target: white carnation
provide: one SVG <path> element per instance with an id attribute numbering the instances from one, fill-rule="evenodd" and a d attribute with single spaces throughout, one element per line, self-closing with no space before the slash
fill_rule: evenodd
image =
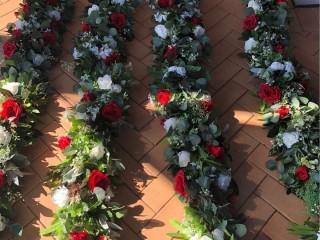
<path id="1" fill-rule="evenodd" d="M 99 88 L 103 90 L 107 90 L 111 89 L 112 85 L 112 80 L 110 75 L 104 75 L 103 77 L 99 77 L 97 82 L 99 86 Z"/>
<path id="2" fill-rule="evenodd" d="M 259 12 L 263 11 L 262 5 L 254 0 L 250 0 L 248 3 L 248 7 L 250 7 L 254 9 L 255 13 L 259 13 Z"/>
<path id="3" fill-rule="evenodd" d="M 297 132 L 285 132 L 283 135 L 283 142 L 286 146 L 287 148 L 291 148 L 292 146 L 293 145 L 299 141 L 299 133 Z"/>
<path id="4" fill-rule="evenodd" d="M 4 230 L 6 226 L 6 224 L 4 222 L 5 218 L 4 220 L 4 216 L 3 218 L 1 215 L 0 213 L 0 232 Z"/>
<path id="5" fill-rule="evenodd" d="M 11 92 L 14 96 L 15 95 L 17 94 L 19 89 L 20 83 L 16 82 L 8 82 L 10 83 L 6 83 L 3 87 L 2 85 L 2 88 L 7 90 Z"/>
<path id="6" fill-rule="evenodd" d="M 186 167 L 190 161 L 190 152 L 186 151 L 182 151 L 178 153 L 179 161 L 179 166 L 182 167 Z"/>
<path id="7" fill-rule="evenodd" d="M 0 126 L 0 145 L 4 145 L 4 146 L 8 144 L 11 140 L 11 135 L 4 127 Z"/>
<path id="8" fill-rule="evenodd" d="M 37 66 L 40 66 L 45 59 L 42 55 L 38 54 L 36 54 L 33 60 L 33 64 Z"/>
<path id="9" fill-rule="evenodd" d="M 55 189 L 52 193 L 52 200 L 57 206 L 62 207 L 66 206 L 69 203 L 70 199 L 69 195 L 69 191 L 65 186 Z"/>
<path id="10" fill-rule="evenodd" d="M 295 69 L 292 63 L 293 62 L 287 61 L 285 62 L 284 63 L 285 71 L 289 73 L 294 73 L 295 71 Z"/>
<path id="11" fill-rule="evenodd" d="M 125 2 L 125 0 L 112 0 L 111 2 L 114 4 L 119 4 L 121 7 Z"/>
<path id="12" fill-rule="evenodd" d="M 214 240 L 224 240 L 224 232 L 219 229 L 216 228 L 212 233 Z"/>
<path id="13" fill-rule="evenodd" d="M 231 180 L 230 176 L 228 174 L 222 173 L 221 173 L 218 178 L 218 186 L 221 190 L 226 191 L 230 184 Z"/>
<path id="14" fill-rule="evenodd" d="M 249 52 L 250 52 L 251 49 L 257 46 L 258 42 L 253 39 L 255 38 L 249 38 L 246 42 L 245 40 L 245 44 L 244 48 L 246 53 Z"/>
<path id="15" fill-rule="evenodd" d="M 97 159 L 98 160 L 102 158 L 105 153 L 104 147 L 100 144 L 95 147 L 91 149 L 90 153 L 90 157 L 93 158 Z"/>
<path id="16" fill-rule="evenodd" d="M 183 77 L 186 76 L 186 71 L 184 67 L 182 67 L 172 66 L 168 68 L 168 72 L 174 72 Z"/>
<path id="17" fill-rule="evenodd" d="M 23 30 L 25 25 L 24 21 L 18 20 L 17 20 L 15 24 L 16 29 L 18 29 Z"/>
<path id="18" fill-rule="evenodd" d="M 197 37 L 203 35 L 204 35 L 205 31 L 206 30 L 202 27 L 198 25 L 197 25 L 193 31 L 194 35 Z"/>
<path id="19" fill-rule="evenodd" d="M 81 57 L 82 56 L 82 52 L 81 54 L 77 49 L 78 48 L 74 48 L 73 51 L 73 57 L 75 60 Z"/>
<path id="20" fill-rule="evenodd" d="M 59 21 L 61 17 L 60 12 L 53 10 L 49 12 L 48 15 L 52 18 L 57 21 Z"/>
<path id="21" fill-rule="evenodd" d="M 169 130 L 171 129 L 169 128 L 175 129 L 175 128 L 177 124 L 177 118 L 173 117 L 168 119 L 164 122 L 164 127 L 167 133 Z"/>
<path id="22" fill-rule="evenodd" d="M 166 39 L 168 35 L 168 31 L 165 26 L 160 24 L 161 25 L 157 25 L 154 30 L 155 30 L 155 31 L 160 38 Z"/>
<path id="23" fill-rule="evenodd" d="M 123 90 L 122 89 L 121 85 L 117 84 L 113 84 L 112 87 L 112 91 L 117 92 L 115 93 L 119 93 Z"/>
<path id="24" fill-rule="evenodd" d="M 273 71 L 282 70 L 283 70 L 285 66 L 279 62 L 273 62 L 270 66 L 269 68 Z"/>
<path id="25" fill-rule="evenodd" d="M 92 5 L 88 10 L 88 16 L 90 16 L 93 11 L 99 11 L 99 6 L 95 5 Z"/>

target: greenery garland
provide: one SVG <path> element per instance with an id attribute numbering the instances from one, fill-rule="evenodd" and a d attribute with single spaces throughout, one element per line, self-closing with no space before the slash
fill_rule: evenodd
<path id="1" fill-rule="evenodd" d="M 54 215 L 54 219 L 51 226 L 41 231 L 41 235 L 50 235 L 62 239 L 100 239 L 114 239 L 120 236 L 118 232 L 123 229 L 117 224 L 125 213 L 125 208 L 120 203 L 111 201 L 113 194 L 113 188 L 120 182 L 119 173 L 125 168 L 119 159 L 111 157 L 110 148 L 111 139 L 120 125 L 124 124 L 124 116 L 129 106 L 128 88 L 131 77 L 131 64 L 125 64 L 126 54 L 123 45 L 124 41 L 133 39 L 133 33 L 132 29 L 134 8 L 138 3 L 137 1 L 113 0 L 91 0 L 92 5 L 86 7 L 82 20 L 81 31 L 74 41 L 73 57 L 75 62 L 74 75 L 80 80 L 73 88 L 80 96 L 80 102 L 67 111 L 66 115 L 72 126 L 66 135 L 60 138 L 58 144 L 66 158 L 51 171 L 48 183 L 53 190 L 52 195 L 53 202 L 57 204 L 58 208 Z"/>
<path id="2" fill-rule="evenodd" d="M 17 201 L 21 196 L 19 188 L 21 179 L 25 174 L 22 169 L 30 164 L 27 157 L 22 154 L 24 147 L 32 145 L 39 133 L 35 127 L 41 108 L 46 104 L 48 95 L 48 78 L 51 65 L 57 62 L 61 47 L 62 35 L 65 29 L 64 23 L 72 17 L 73 13 L 73 2 L 70 0 L 45 0 L 41 1 L 31 0 L 26 0 L 15 14 L 18 19 L 15 24 L 8 24 L 7 30 L 11 37 L 1 45 L 5 58 L 4 62 L 5 66 L 1 68 L 0 95 L 0 213 L 0 231 L 3 231 L 8 226 L 13 236 L 21 236 L 22 232 L 22 226 L 14 221 L 14 212 L 12 207 L 12 203 Z"/>
<path id="3" fill-rule="evenodd" d="M 171 145 L 164 153 L 170 165 L 169 169 L 174 176 L 174 187 L 178 197 L 185 203 L 187 203 L 184 220 L 180 223 L 176 221 L 171 222 L 178 229 L 180 233 L 170 233 L 169 236 L 180 239 L 204 240 L 237 239 L 245 235 L 246 229 L 241 216 L 236 216 L 231 202 L 238 193 L 238 187 L 231 177 L 230 163 L 231 159 L 223 142 L 222 131 L 217 127 L 214 107 L 211 98 L 210 93 L 204 90 L 210 78 L 208 71 L 204 68 L 202 63 L 208 58 L 210 51 L 209 39 L 206 34 L 198 6 L 200 1 L 180 0 L 150 0 L 149 5 L 155 12 L 154 17 L 157 24 L 154 29 L 153 40 L 153 49 L 155 57 L 155 64 L 151 69 L 151 73 L 155 76 L 155 80 L 150 86 L 151 93 L 149 98 L 150 102 L 159 118 L 167 133 L 166 141 Z"/>

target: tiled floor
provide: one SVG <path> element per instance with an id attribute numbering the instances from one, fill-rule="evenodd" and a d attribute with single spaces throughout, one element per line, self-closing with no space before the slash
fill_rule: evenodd
<path id="1" fill-rule="evenodd" d="M 270 143 L 256 113 L 259 101 L 250 95 L 250 91 L 255 91 L 254 81 L 250 78 L 245 61 L 236 55 L 242 51 L 243 43 L 239 40 L 244 16 L 244 9 L 239 0 L 203 0 L 201 5 L 205 25 L 213 47 L 211 61 L 208 66 L 212 74 L 210 88 L 215 104 L 223 113 L 220 123 L 221 127 L 230 126 L 225 135 L 230 145 L 234 175 L 240 187 L 240 194 L 236 206 L 238 211 L 246 214 L 248 233 L 245 240 L 256 239 L 289 240 L 295 238 L 287 234 L 287 229 L 291 220 L 302 223 L 307 218 L 302 203 L 293 195 L 287 196 L 282 185 L 277 180 L 277 174 L 267 170 L 264 166 Z M 135 30 L 136 40 L 128 44 L 135 83 L 131 92 L 131 104 L 129 122 L 135 127 L 122 130 L 122 134 L 116 141 L 116 147 L 127 168 L 123 175 L 125 184 L 118 189 L 117 199 L 128 206 L 128 212 L 123 223 L 124 231 L 121 239 L 130 240 L 146 239 L 151 240 L 159 240 L 170 239 L 164 234 L 175 230 L 167 223 L 170 218 L 182 219 L 183 215 L 182 205 L 173 194 L 172 178 L 165 173 L 166 164 L 162 153 L 166 146 L 161 141 L 165 134 L 157 119 L 153 118 L 145 108 L 148 92 L 148 85 L 152 80 L 146 69 L 151 63 L 150 35 L 153 22 L 150 18 L 152 14 L 147 5 L 143 4 L 137 9 Z M 24 178 L 23 199 L 16 203 L 18 221 L 25 225 L 23 240 L 50 239 L 52 238 L 39 237 L 38 230 L 50 224 L 52 212 L 55 208 L 48 193 L 50 192 L 42 183 L 50 166 L 57 164 L 62 157 L 56 145 L 57 137 L 62 135 L 71 125 L 63 119 L 63 110 L 78 102 L 78 97 L 71 92 L 75 80 L 71 73 L 57 65 L 52 71 L 51 85 L 55 90 L 39 127 L 44 134 L 35 146 L 26 150 L 33 162 L 27 170 L 33 174 Z M 312 85 L 316 92 L 319 88 L 319 8 L 312 9 L 295 9 L 290 12 L 294 19 L 290 28 L 295 56 L 311 75 L 313 80 Z M 68 26 L 68 31 L 65 36 L 63 61 L 71 61 L 72 36 L 80 29 L 79 16 L 87 3 L 83 0 L 77 0 L 76 5 L 76 17 Z M 7 23 L 15 21 L 14 11 L 18 6 L 20 0 L 0 0 L 0 35 L 5 36 L 4 29 Z M 5 232 L 0 235 L 1 240 L 11 239 Z"/>

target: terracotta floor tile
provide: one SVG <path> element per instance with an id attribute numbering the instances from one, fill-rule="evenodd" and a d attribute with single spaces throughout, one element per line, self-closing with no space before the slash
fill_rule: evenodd
<path id="1" fill-rule="evenodd" d="M 0 239 L 3 240 L 8 240 L 11 239 L 9 240 L 13 239 L 10 237 L 12 236 L 8 228 L 4 229 L 6 230 L 0 232 Z"/>
<path id="2" fill-rule="evenodd" d="M 15 18 L 14 12 L 11 12 L 5 15 L 0 15 L 0 30 L 6 30 L 6 27 L 8 23 L 15 22 L 16 20 L 16 16 Z M 3 9 L 2 6 L 1 9 Z M 18 9 L 18 6 L 17 7 Z"/>
<path id="3" fill-rule="evenodd" d="M 134 127 L 138 130 L 142 129 L 146 124 L 150 122 L 153 118 L 149 113 L 149 112 L 144 109 L 143 106 L 139 105 L 136 103 L 132 101 L 130 103 L 130 108 L 128 111 L 128 115 L 126 119 L 130 124 L 134 125 Z"/>
<path id="4" fill-rule="evenodd" d="M 18 0 L 11 0 L 7 2 L 6 2 L 1 5 L 0 16 L 2 16 L 10 13 L 13 14 L 13 13 L 19 6 L 20 1 Z"/>
<path id="5" fill-rule="evenodd" d="M 303 30 L 305 31 L 312 32 L 318 32 L 319 30 L 319 22 L 318 22 L 316 17 L 313 13 L 311 8 L 296 8 L 295 11 L 298 17 L 298 18 Z"/>
<path id="6" fill-rule="evenodd" d="M 41 115 L 38 116 L 36 127 L 37 129 L 41 130 L 46 127 L 52 122 L 53 122 L 53 118 L 48 114 L 47 113 L 44 108 L 41 112 Z"/>
<path id="7" fill-rule="evenodd" d="M 222 8 L 233 15 L 234 15 L 242 19 L 244 19 L 246 15 L 245 14 L 245 6 L 243 6 L 241 1 L 231 0 L 225 0 L 220 3 L 219 4 L 218 6 Z"/>
<path id="8" fill-rule="evenodd" d="M 152 54 L 150 54 L 148 55 L 141 60 L 141 62 L 147 66 L 148 67 L 150 67 L 154 65 L 153 58 L 154 55 Z"/>
<path id="9" fill-rule="evenodd" d="M 133 77 L 139 81 L 148 75 L 147 66 L 145 65 L 135 58 L 131 56 L 129 59 L 131 61 L 132 65 L 132 71 Z"/>
<path id="10" fill-rule="evenodd" d="M 37 173 L 33 168 L 29 166 L 22 170 L 27 173 L 29 174 L 27 175 L 20 179 L 21 192 L 23 196 L 24 195 L 31 191 L 32 189 L 36 187 L 40 184 L 42 180 Z M 32 166 L 32 164 L 30 165 Z"/>
<path id="11" fill-rule="evenodd" d="M 271 205 L 287 218 L 292 221 L 294 221 L 297 223 L 302 223 L 308 219 L 305 208 L 302 201 L 292 194 L 287 195 L 285 189 L 279 182 L 268 176 L 260 185 L 257 189 L 256 192 L 258 195 Z"/>
<path id="12" fill-rule="evenodd" d="M 257 92 L 257 89 L 259 89 L 259 86 L 261 82 L 262 81 L 258 79 L 253 77 L 247 69 L 242 69 L 241 71 L 236 74 L 233 78 L 233 80 L 249 90 L 250 92 L 255 93 Z M 260 101 L 259 98 L 256 98 L 256 101 Z"/>
<path id="13" fill-rule="evenodd" d="M 282 239 L 291 240 L 296 240 L 297 238 L 297 236 L 295 236 L 288 234 L 288 230 L 286 229 L 290 228 L 290 222 L 280 214 L 277 212 L 274 213 L 274 214 L 262 230 L 263 233 L 271 239 L 274 240 L 284 240 Z"/>
<path id="14" fill-rule="evenodd" d="M 299 49 L 301 48 L 294 48 L 293 51 L 293 53 L 298 60 L 299 58 L 299 63 L 303 66 L 304 66 L 310 69 L 314 72 L 319 75 L 319 59 L 318 59 L 311 55 L 307 54 L 305 54 L 305 51 L 301 50 Z"/>
<path id="15" fill-rule="evenodd" d="M 251 94 L 255 92 L 248 91 L 236 102 L 240 105 L 246 109 L 251 112 L 256 113 L 260 110 L 260 102 L 261 100 L 257 97 Z"/>
<path id="16" fill-rule="evenodd" d="M 219 22 L 228 15 L 228 12 L 223 9 L 219 7 L 214 7 L 203 16 L 204 24 L 206 29 L 208 30 L 212 27 Z"/>
<path id="17" fill-rule="evenodd" d="M 147 19 L 152 17 L 153 15 L 153 11 L 148 7 L 150 6 L 144 6 L 146 7 L 139 6 L 136 10 L 134 15 L 134 19 L 139 23 L 143 22 Z"/>
<path id="18" fill-rule="evenodd" d="M 245 235 L 245 239 L 248 240 L 253 240 L 260 230 L 267 222 L 274 212 L 275 210 L 267 203 L 255 194 L 252 194 L 248 200 L 246 202 L 241 208 L 238 213 L 243 213 L 246 217 L 246 222 L 245 222 L 247 229 L 247 234 Z"/>
<path id="19" fill-rule="evenodd" d="M 19 200 L 14 206 L 14 207 L 16 214 L 15 220 L 20 224 L 25 227 L 28 224 L 35 218 L 34 214 L 32 213 L 22 200 Z"/>
<path id="20" fill-rule="evenodd" d="M 132 41 L 126 44 L 126 46 L 129 52 L 129 54 L 139 60 L 140 60 L 146 56 L 151 53 L 152 50 L 151 49 L 147 47 L 139 41 L 135 40 Z M 145 37 L 146 37 L 149 35 L 147 34 Z"/>
<path id="21" fill-rule="evenodd" d="M 53 240 L 53 238 L 52 237 L 40 236 L 39 231 L 44 228 L 42 224 L 41 224 L 39 220 L 35 219 L 34 219 L 24 228 L 23 233 L 23 240 Z M 14 240 L 18 240 L 22 238 L 14 238 Z"/>
<path id="22" fill-rule="evenodd" d="M 122 221 L 121 226 L 123 229 L 124 230 L 120 232 L 120 234 L 121 236 L 117 239 L 122 240 L 141 240 L 135 232 L 124 222 L 123 223 Z"/>
<path id="23" fill-rule="evenodd" d="M 144 86 L 141 82 L 137 81 L 135 81 L 131 84 L 131 88 L 129 94 L 129 95 L 136 103 L 141 104 L 148 98 L 149 90 L 148 88 Z"/>
<path id="24" fill-rule="evenodd" d="M 24 153 L 26 154 L 29 159 L 29 161 L 32 161 L 39 157 L 42 154 L 48 150 L 50 149 L 43 143 L 39 137 L 34 143 L 33 145 L 29 146 L 24 149 Z"/>
<path id="25" fill-rule="evenodd" d="M 52 81 L 56 78 L 62 74 L 63 74 L 63 72 L 58 66 L 58 64 L 55 65 L 54 64 L 50 70 L 50 81 Z"/>
<path id="26" fill-rule="evenodd" d="M 228 57 L 228 61 L 229 60 L 244 69 L 248 69 L 246 70 L 249 71 L 248 68 L 248 63 L 246 59 L 239 56 L 239 53 L 241 53 L 244 51 L 237 49 L 232 55 Z"/>
<path id="27" fill-rule="evenodd" d="M 154 118 L 154 119 L 141 129 L 141 134 L 154 144 L 157 144 L 165 137 L 166 133 L 163 127 L 163 126 L 160 125 L 160 121 L 158 118 Z"/>
<path id="28" fill-rule="evenodd" d="M 152 41 L 153 37 L 152 34 L 149 34 L 148 36 L 141 41 L 145 46 L 150 48 L 151 46 L 152 48 Z M 151 31 L 154 26 L 154 22 L 151 20 L 149 21 L 152 21 L 152 26 L 150 22 L 151 27 L 150 25 L 150 30 L 147 31 L 151 32 Z"/>
<path id="29" fill-rule="evenodd" d="M 214 46 L 226 37 L 232 30 L 220 24 L 217 24 L 214 26 L 208 31 L 207 32 L 208 38 L 209 36 L 211 46 Z M 201 1 L 204 2 L 206 1 Z"/>
<path id="30" fill-rule="evenodd" d="M 227 41 L 236 47 L 242 50 L 243 52 L 244 46 L 244 42 L 241 38 L 241 34 L 240 33 L 236 31 L 232 31 L 229 35 L 225 37 L 226 42 Z"/>
<path id="31" fill-rule="evenodd" d="M 154 79 L 154 77 L 150 75 L 147 76 L 141 80 L 142 84 L 144 84 L 148 89 L 149 87 L 149 85 L 153 83 Z"/>
<path id="32" fill-rule="evenodd" d="M 304 51 L 305 51 L 305 54 L 309 54 L 313 55 L 317 53 L 319 50 L 319 39 L 318 32 L 314 32 L 310 33 L 307 37 L 304 37 L 297 33 L 293 32 L 291 34 L 290 32 L 291 42 L 292 44 Z M 304 47 L 307 46 L 309 47 Z"/>
<path id="33" fill-rule="evenodd" d="M 73 42 L 73 38 L 76 35 L 69 31 L 66 31 L 63 36 L 64 37 L 63 40 L 64 38 L 63 45 L 64 49 L 65 49 L 69 52 L 67 53 L 72 53 L 73 51 L 74 44 Z M 73 21 L 80 21 L 77 19 L 73 19 Z M 77 30 L 75 33 L 77 34 Z M 81 30 L 78 28 L 77 28 L 77 29 Z"/>
<path id="34" fill-rule="evenodd" d="M 222 0 L 211 0 L 209 1 L 200 1 L 200 11 L 204 13 L 207 13 L 209 11 L 214 7 L 219 4 Z"/>
<path id="35" fill-rule="evenodd" d="M 149 27 L 147 27 L 142 24 L 147 18 L 152 17 L 145 14 L 144 17 L 147 17 L 142 21 L 140 21 L 141 23 L 138 22 L 134 24 L 133 28 L 136 40 L 133 41 L 141 41 L 147 37 L 150 33 Z M 139 9 L 141 9 L 140 7 Z"/>
<path id="36" fill-rule="evenodd" d="M 271 239 L 264 234 L 265 233 L 260 232 L 256 237 L 255 240 L 273 240 Z"/>
<path id="37" fill-rule="evenodd" d="M 47 177 L 47 173 L 49 173 L 50 169 L 50 167 L 56 166 L 60 161 L 58 157 L 50 150 L 49 150 L 43 154 L 38 158 L 34 161 L 32 162 L 31 166 L 34 171 L 38 174 L 41 179 L 45 179 Z"/>
<path id="38" fill-rule="evenodd" d="M 215 68 L 221 63 L 237 49 L 232 45 L 226 42 L 226 41 L 222 41 L 216 45 L 212 48 L 212 52 L 210 60 L 212 60 L 207 64 L 213 68 Z"/>
<path id="39" fill-rule="evenodd" d="M 219 23 L 220 24 L 225 25 L 223 26 L 228 27 L 240 33 L 242 33 L 243 30 L 242 29 L 243 20 L 242 19 L 235 16 L 231 14 L 230 14 Z"/>
<path id="40" fill-rule="evenodd" d="M 81 29 L 82 24 L 80 19 L 78 18 L 73 18 L 66 26 L 67 29 L 72 35 L 77 36 Z M 67 50 L 71 53 L 72 53 L 72 49 L 74 45 L 73 42 L 73 36 L 71 36 L 67 35 L 64 39 L 67 43 Z M 84 6 L 78 2 L 76 2 L 75 9 L 75 11 L 82 11 L 84 10 Z M 76 9 L 79 8 L 79 10 Z"/>

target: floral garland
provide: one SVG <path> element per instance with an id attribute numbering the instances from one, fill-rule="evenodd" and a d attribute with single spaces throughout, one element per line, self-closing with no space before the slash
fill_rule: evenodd
<path id="1" fill-rule="evenodd" d="M 269 160 L 265 165 L 270 169 L 278 169 L 281 181 L 288 187 L 287 193 L 293 192 L 305 202 L 308 213 L 312 216 L 319 216 L 320 212 L 319 197 L 320 167 L 318 158 L 320 154 L 319 147 L 319 106 L 312 101 L 312 97 L 307 88 L 308 73 L 301 72 L 297 63 L 292 60 L 288 29 L 288 19 L 287 14 L 288 0 L 251 0 L 245 2 L 247 8 L 246 12 L 247 16 L 243 23 L 243 40 L 245 40 L 245 55 L 249 61 L 250 73 L 264 82 L 260 84 L 258 95 L 263 101 L 261 109 L 263 114 L 262 119 L 264 125 L 271 127 L 267 137 L 273 138 L 270 153 L 277 156 L 276 161 Z"/>
<path id="2" fill-rule="evenodd" d="M 213 111 L 213 105 L 210 94 L 205 90 L 206 85 L 210 78 L 207 70 L 203 67 L 202 62 L 206 60 L 210 53 L 209 39 L 206 35 L 198 7 L 200 1 L 180 0 L 149 0 L 150 8 L 155 10 L 154 18 L 158 25 L 154 27 L 153 48 L 155 56 L 155 65 L 150 69 L 156 78 L 150 86 L 151 93 L 149 97 L 150 104 L 155 112 L 159 117 L 167 133 L 167 140 L 171 146 L 164 153 L 170 165 L 169 169 L 174 176 L 174 187 L 177 195 L 183 202 L 187 203 L 185 217 L 181 223 L 175 221 L 171 222 L 178 229 L 180 233 L 168 233 L 169 236 L 180 239 L 204 240 L 221 239 L 237 239 L 245 235 L 246 229 L 242 223 L 243 218 L 235 215 L 231 202 L 238 193 L 238 187 L 231 177 L 230 163 L 231 159 L 223 143 L 222 132 L 217 126 Z"/>
<path id="3" fill-rule="evenodd" d="M 48 74 L 52 64 L 58 61 L 58 57 L 60 52 L 62 38 L 61 36 L 64 30 L 64 24 L 73 13 L 73 2 L 69 0 L 47 0 L 41 1 L 29 0 L 21 4 L 21 7 L 15 14 L 18 19 L 16 23 L 8 25 L 8 33 L 11 34 L 9 40 L 5 41 L 2 46 L 3 53 L 5 57 L 4 61 L 5 65 L 1 70 L 2 78 L 0 82 L 0 200 L 0 231 L 3 231 L 8 226 L 13 236 L 21 236 L 22 232 L 22 226 L 14 221 L 14 213 L 12 207 L 12 203 L 17 201 L 21 196 L 18 186 L 21 178 L 26 174 L 21 170 L 29 164 L 27 157 L 22 154 L 24 147 L 32 145 L 38 133 L 35 127 L 40 110 L 47 102 L 48 91 Z"/>
<path id="4" fill-rule="evenodd" d="M 55 236 L 59 239 L 115 239 L 121 235 L 117 232 L 123 229 L 116 223 L 125 215 L 125 208 L 119 203 L 110 201 L 113 196 L 112 188 L 120 182 L 119 173 L 125 168 L 119 159 L 111 158 L 110 149 L 111 138 L 120 125 L 124 124 L 124 114 L 129 107 L 128 103 L 129 99 L 127 91 L 131 77 L 131 65 L 124 65 L 126 54 L 123 45 L 124 41 L 133 39 L 133 33 L 132 29 L 134 8 L 137 4 L 137 1 L 114 0 L 103 0 L 101 1 L 91 1 L 92 5 L 88 6 L 82 18 L 82 24 L 81 31 L 75 39 L 73 53 L 75 65 L 74 74 L 80 81 L 74 87 L 75 91 L 80 95 L 81 101 L 74 107 L 66 111 L 66 115 L 72 126 L 66 135 L 59 138 L 58 144 L 66 158 L 50 172 L 48 184 L 53 189 L 52 200 L 58 207 L 51 226 L 41 231 L 42 235 Z"/>

